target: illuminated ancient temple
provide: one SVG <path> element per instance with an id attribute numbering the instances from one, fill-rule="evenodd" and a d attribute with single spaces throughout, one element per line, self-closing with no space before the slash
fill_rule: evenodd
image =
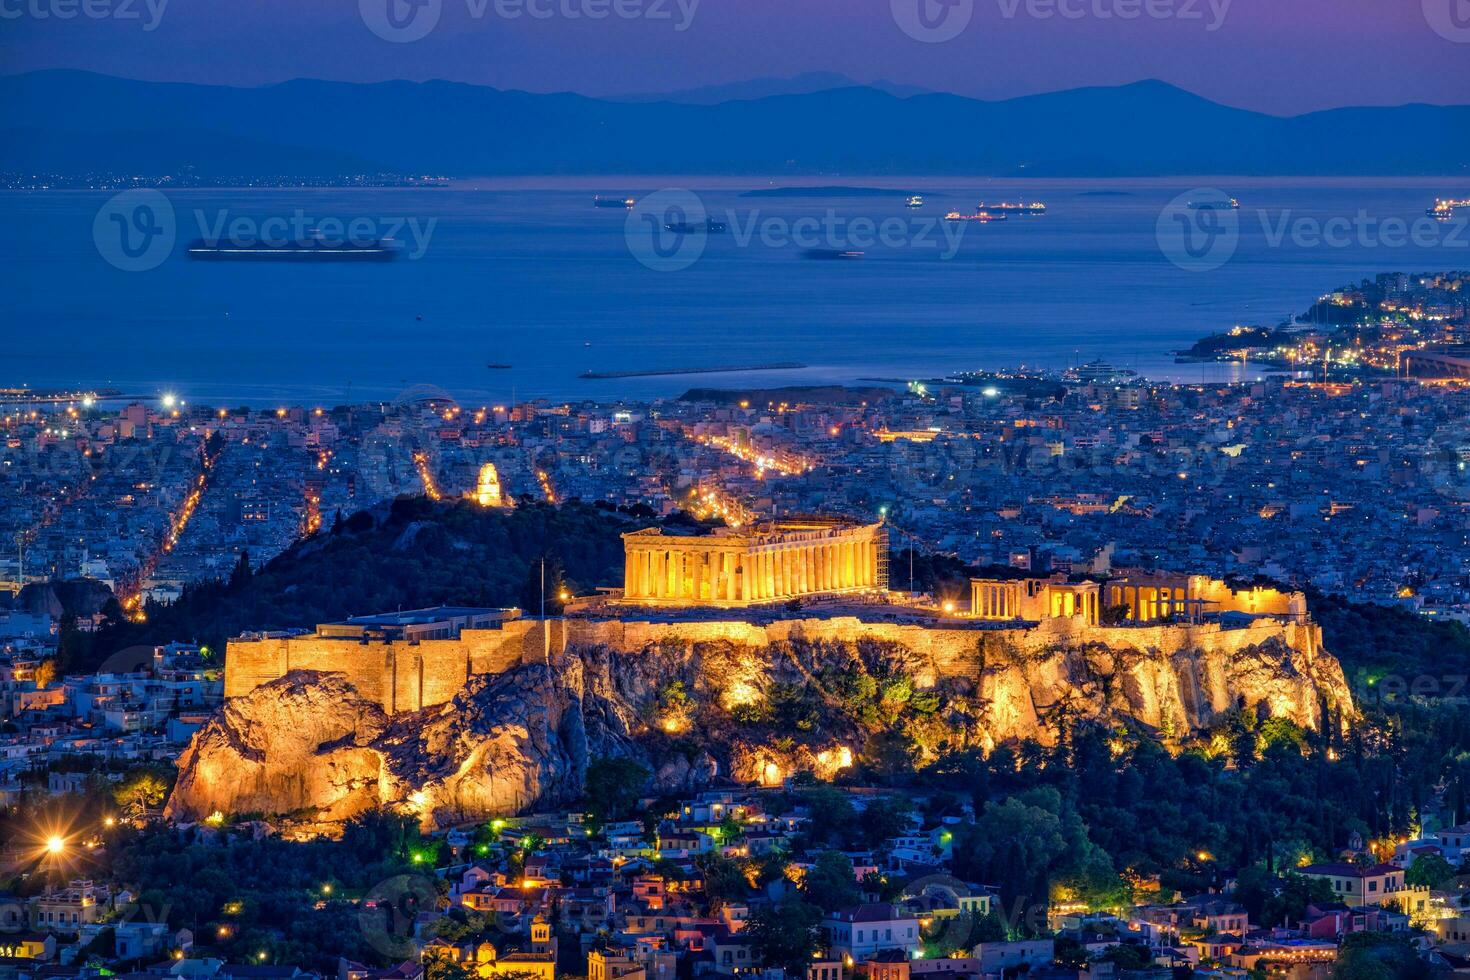
<path id="1" fill-rule="evenodd" d="M 887 529 L 881 524 L 861 525 L 815 520 L 770 522 L 738 530 L 722 528 L 705 535 L 670 535 L 657 527 L 623 535 L 626 561 L 623 601 L 644 605 L 738 607 L 780 602 L 802 597 L 886 591 Z"/>

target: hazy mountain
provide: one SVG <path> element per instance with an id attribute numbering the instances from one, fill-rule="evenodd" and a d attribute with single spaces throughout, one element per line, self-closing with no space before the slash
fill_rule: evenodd
<path id="1" fill-rule="evenodd" d="M 301 80 L 254 89 L 125 80 L 84 72 L 52 71 L 0 78 L 0 168 L 68 173 L 133 168 L 140 133 L 155 141 L 161 159 L 191 162 L 201 173 L 317 173 L 359 159 L 365 168 L 457 175 L 536 173 L 788 173 L 1103 176 L 1183 174 L 1465 174 L 1470 160 L 1470 107 L 1346 108 L 1285 119 L 1226 107 L 1157 81 L 1065 91 L 991 102 L 938 93 L 901 98 L 867 87 L 848 87 L 707 105 L 608 101 L 572 94 L 532 94 L 441 81 L 362 84 Z"/>
<path id="2" fill-rule="evenodd" d="M 714 105 L 730 101 L 760 99 L 783 95 L 799 95 L 844 88 L 866 87 L 902 98 L 929 93 L 927 89 L 879 80 L 864 86 L 845 75 L 833 72 L 806 72 L 787 78 L 761 78 L 731 83 L 705 86 L 661 93 L 639 93 L 614 96 L 609 101 L 632 102 L 665 102 L 700 105 Z"/>

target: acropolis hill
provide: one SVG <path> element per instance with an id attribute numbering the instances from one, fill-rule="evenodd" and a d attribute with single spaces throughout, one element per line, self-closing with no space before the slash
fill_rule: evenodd
<path id="1" fill-rule="evenodd" d="M 1302 595 L 1265 588 L 1236 589 L 1202 577 L 1121 570 L 1101 579 L 1017 574 L 972 580 L 968 605 L 897 596 L 887 588 L 886 527 L 808 520 L 686 536 L 653 529 L 626 534 L 624 587 L 571 603 L 562 617 L 533 619 L 514 609 L 427 609 L 320 624 L 313 633 L 244 635 L 227 646 L 225 708 L 196 737 L 183 758 L 170 815 L 196 819 L 214 812 L 311 812 L 336 820 L 373 805 L 394 804 L 412 808 L 430 825 L 521 810 L 576 795 L 589 757 L 626 754 L 646 763 L 666 789 L 686 787 L 721 777 L 773 783 L 804 769 L 829 778 L 860 755 L 873 723 L 844 715 L 834 676 L 906 677 L 913 689 L 934 693 L 939 709 L 902 715 L 894 724 L 912 735 L 922 758 L 942 746 L 991 748 L 1011 739 L 1053 740 L 1062 716 L 1101 719 L 1179 740 L 1243 706 L 1311 728 L 1352 715 L 1351 699 L 1338 661 L 1325 652 Z M 781 684 L 805 690 L 831 716 L 808 732 L 778 730 L 764 712 Z M 672 707 L 666 693 L 677 681 L 691 704 Z"/>

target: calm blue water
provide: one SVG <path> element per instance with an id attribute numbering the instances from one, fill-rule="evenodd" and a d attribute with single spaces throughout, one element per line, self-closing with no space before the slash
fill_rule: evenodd
<path id="1" fill-rule="evenodd" d="M 441 190 L 171 191 L 181 245 L 198 235 L 194 210 L 258 218 L 303 211 L 310 220 L 363 217 L 438 219 L 421 260 L 372 265 L 198 263 L 173 255 L 151 272 L 122 272 L 103 261 L 93 242 L 93 220 L 109 193 L 0 192 L 0 260 L 8 285 L 0 294 L 0 385 L 111 385 L 139 395 L 174 389 L 195 401 L 324 403 L 390 397 L 412 383 L 434 383 L 474 403 L 533 397 L 648 397 L 702 385 L 847 381 L 866 376 L 922 376 L 1018 364 L 1059 366 L 1099 357 L 1161 377 L 1224 379 L 1229 367 L 1176 367 L 1170 354 L 1205 333 L 1240 323 L 1272 323 L 1304 309 L 1315 295 L 1378 272 L 1466 268 L 1468 237 L 1397 247 L 1365 240 L 1342 247 L 1270 242 L 1256 209 L 1270 218 L 1417 218 L 1436 195 L 1470 196 L 1470 189 L 1428 181 L 1293 181 L 1227 178 L 1157 181 L 992 181 L 831 179 L 828 183 L 881 184 L 925 194 L 926 209 L 907 213 L 900 199 L 741 199 L 756 180 L 647 179 L 471 182 Z M 736 241 L 749 222 L 813 217 L 914 219 L 974 208 L 976 201 L 1023 198 L 1047 201 L 1048 216 L 967 228 L 957 254 L 946 262 L 939 247 L 869 247 L 860 262 L 803 260 L 799 249 Z M 698 263 L 680 272 L 654 272 L 635 261 L 624 240 L 625 212 L 592 208 L 593 193 L 642 194 L 672 185 L 696 188 L 712 214 L 734 212 L 737 228 L 711 239 Z M 1219 186 L 1242 200 L 1240 243 L 1234 259 L 1211 273 L 1181 271 L 1160 253 L 1154 230 L 1162 206 L 1198 184 Z M 798 372 L 585 381 L 581 371 L 782 362 L 810 364 Z"/>

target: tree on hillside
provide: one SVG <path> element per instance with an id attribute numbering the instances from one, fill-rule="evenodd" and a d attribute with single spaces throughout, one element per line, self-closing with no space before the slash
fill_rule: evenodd
<path id="1" fill-rule="evenodd" d="M 1446 859 L 1437 854 L 1430 854 L 1416 858 L 1405 874 L 1405 883 L 1410 886 L 1437 889 L 1455 876 L 1455 870 Z"/>
<path id="2" fill-rule="evenodd" d="M 115 801 L 129 819 L 140 819 L 163 803 L 170 789 L 169 781 L 149 767 L 131 770 L 116 787 L 113 794 Z"/>
<path id="3" fill-rule="evenodd" d="M 592 760 L 587 769 L 584 781 L 584 794 L 587 810 L 592 819 L 594 831 L 599 830 L 605 823 L 626 819 L 631 813 L 652 774 L 646 768 L 626 758 L 600 757 Z"/>
<path id="4" fill-rule="evenodd" d="M 780 904 L 768 904 L 757 909 L 751 916 L 745 930 L 765 966 L 783 968 L 792 976 L 804 976 L 814 954 L 819 948 L 821 940 L 819 925 L 822 917 L 821 909 L 797 898 Z"/>
<path id="5" fill-rule="evenodd" d="M 802 892 L 805 899 L 813 905 L 825 911 L 833 911 L 853 906 L 862 900 L 861 890 L 856 880 L 854 867 L 851 860 L 841 852 L 828 850 L 818 854 L 812 866 L 802 879 Z"/>

